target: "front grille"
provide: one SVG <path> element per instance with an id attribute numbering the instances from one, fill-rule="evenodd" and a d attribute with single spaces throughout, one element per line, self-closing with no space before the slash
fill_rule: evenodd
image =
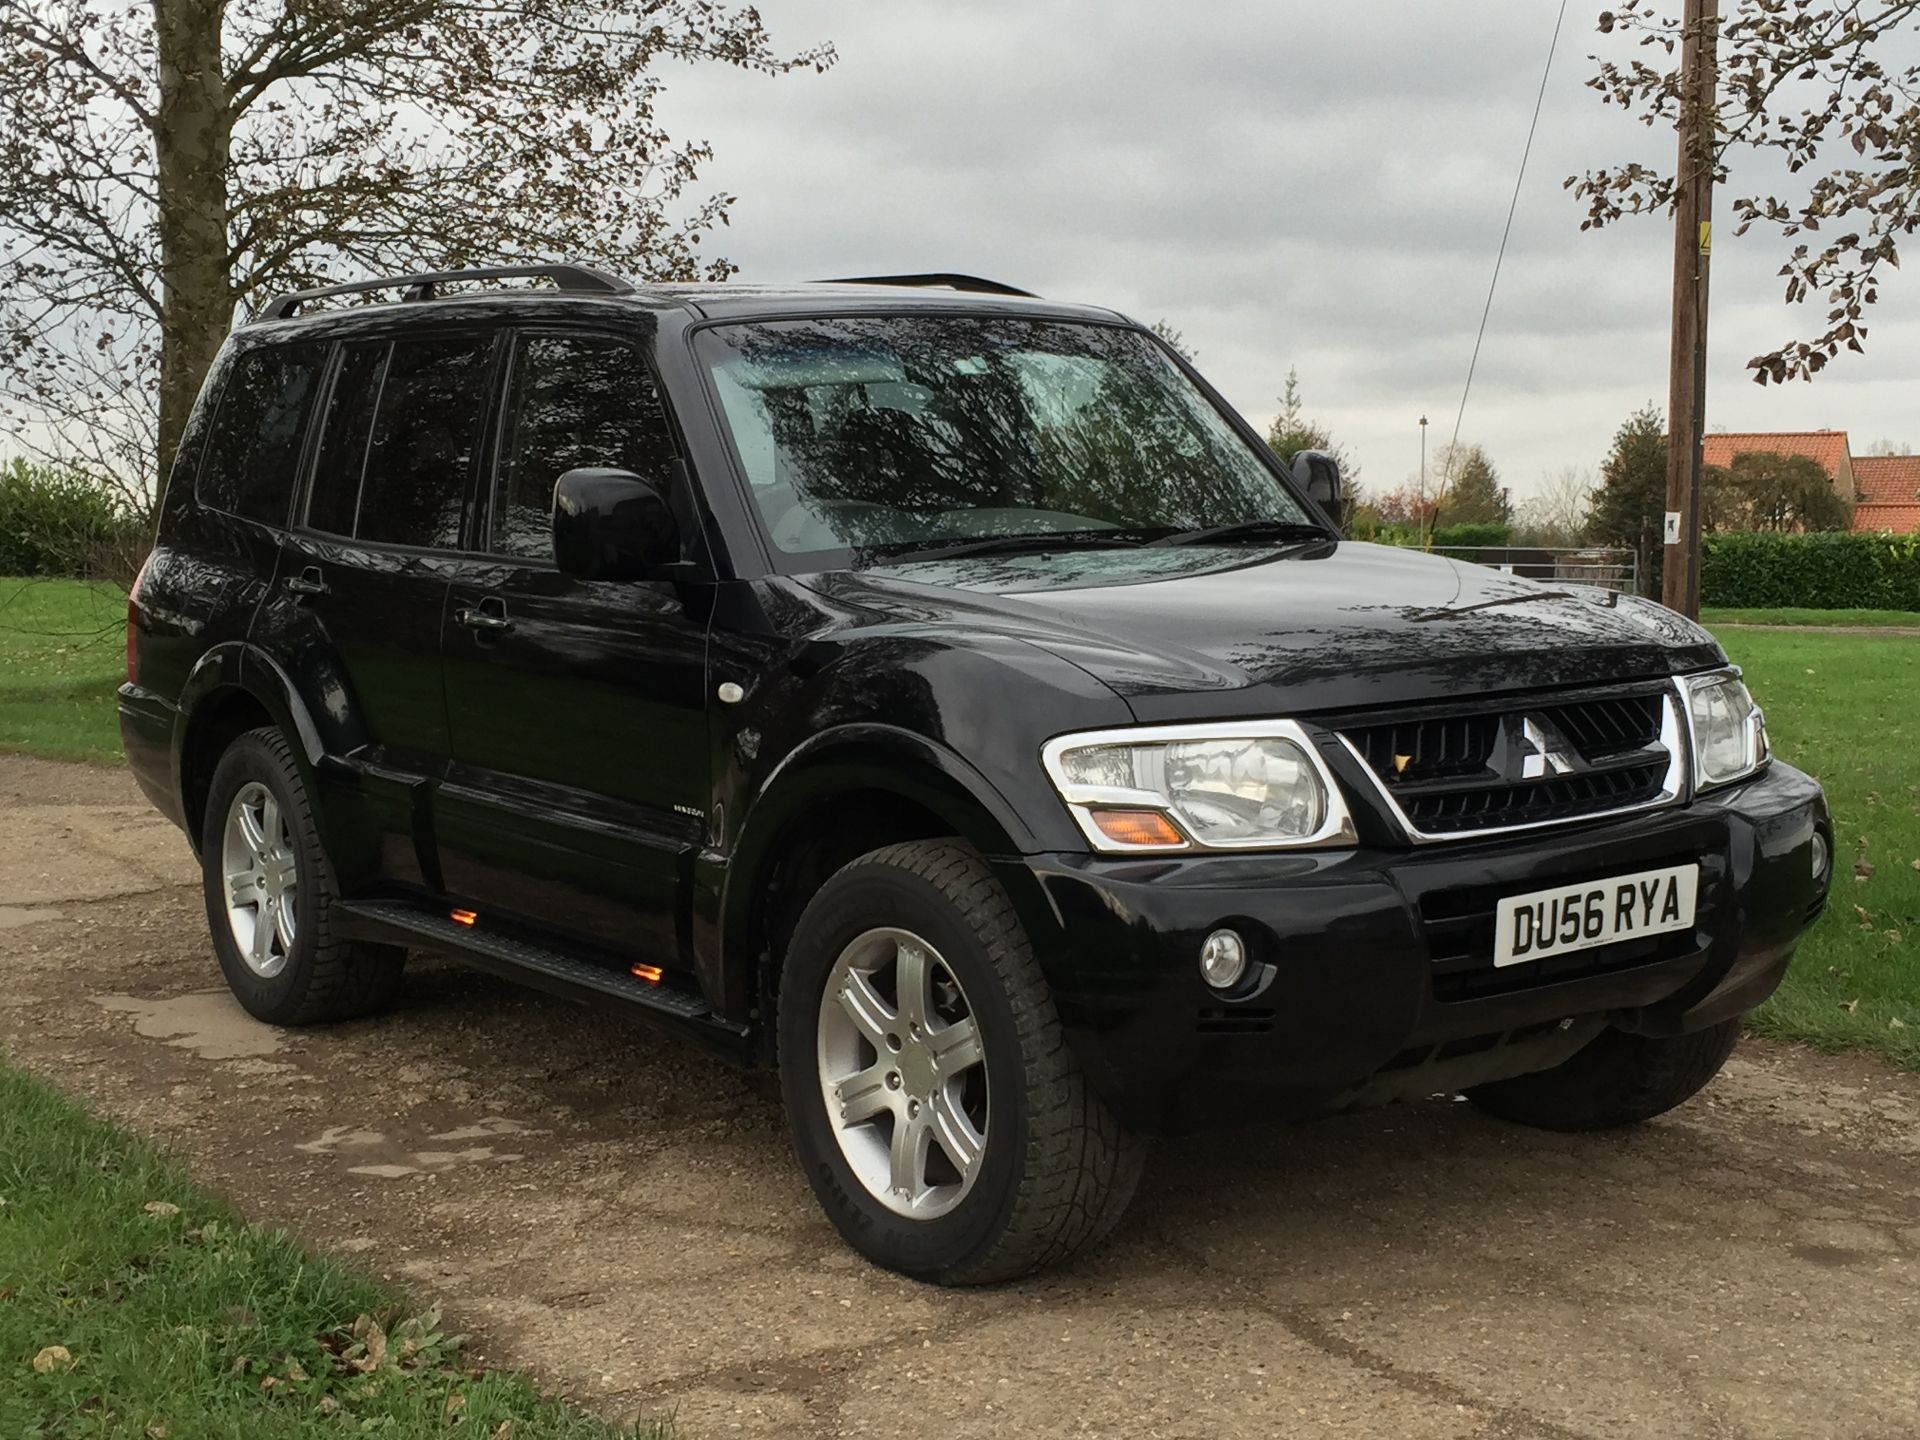
<path id="1" fill-rule="evenodd" d="M 1425 837 L 1463 836 L 1489 830 L 1567 821 L 1647 806 L 1669 794 L 1676 760 L 1663 740 L 1672 703 L 1670 687 L 1652 684 L 1629 691 L 1493 702 L 1474 708 L 1418 712 L 1338 727 L 1414 831 Z"/>

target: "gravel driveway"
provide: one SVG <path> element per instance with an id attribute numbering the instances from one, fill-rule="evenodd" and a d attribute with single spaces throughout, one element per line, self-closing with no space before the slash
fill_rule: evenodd
<path id="1" fill-rule="evenodd" d="M 795 1170 L 772 1083 L 731 1072 L 645 1030 L 424 956 L 411 969 L 402 1007 L 383 1019 L 299 1033 L 256 1026 L 219 989 L 189 851 L 121 773 L 0 756 L 0 1048 L 177 1152 L 255 1218 L 282 1223 L 446 1308 L 491 1362 L 523 1367 L 554 1388 L 612 1415 L 676 1413 L 686 1436 L 973 1436 L 1804 1437 L 1920 1435 L 1920 1076 L 1749 1042 L 1704 1098 L 1636 1134 L 1580 1138 L 1525 1133 L 1443 1100 L 1289 1129 L 1266 1127 L 1161 1145 L 1117 1240 L 1075 1268 L 989 1292 L 943 1293 L 871 1269 L 840 1245 Z"/>

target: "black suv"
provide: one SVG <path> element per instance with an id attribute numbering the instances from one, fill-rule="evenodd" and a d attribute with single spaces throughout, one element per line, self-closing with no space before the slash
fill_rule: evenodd
<path id="1" fill-rule="evenodd" d="M 407 277 L 284 297 L 232 335 L 209 376 L 168 483 L 156 545 L 132 599 L 122 729 L 134 775 L 200 854 L 214 952 L 242 1005 L 282 1026 L 367 1014 L 394 997 L 407 948 L 424 947 L 676 1027 L 737 1061 L 778 1066 L 796 1149 L 822 1205 L 852 1245 L 882 1265 L 950 1284 L 1003 1279 L 1070 1255 L 1115 1225 L 1140 1175 L 1146 1134 L 1457 1091 L 1507 1119 L 1569 1131 L 1641 1121 L 1683 1102 L 1714 1075 L 1826 900 L 1832 838 L 1820 787 L 1769 756 L 1761 714 L 1712 637 L 1659 605 L 1340 538 L 1337 469 L 1311 452 L 1287 468 L 1179 356 L 1131 320 L 952 275 L 799 286 L 633 286 L 579 265 Z M 394 287 L 397 303 L 327 303 Z"/>

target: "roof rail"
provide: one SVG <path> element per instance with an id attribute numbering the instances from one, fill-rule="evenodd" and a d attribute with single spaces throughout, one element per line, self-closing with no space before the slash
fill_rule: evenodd
<path id="1" fill-rule="evenodd" d="M 269 320 L 289 318 L 310 302 L 323 298 L 403 287 L 402 303 L 434 299 L 438 287 L 449 282 L 514 278 L 546 278 L 562 291 L 608 295 L 632 294 L 634 287 L 621 278 L 589 266 L 570 263 L 548 263 L 476 268 L 440 272 L 416 273 L 341 284 L 282 294 L 270 302 L 256 318 Z"/>
<path id="2" fill-rule="evenodd" d="M 927 273 L 919 274 L 846 277 L 815 282 L 825 284 L 860 284 L 911 287 L 943 287 L 959 291 L 1030 298 L 1040 298 L 1032 292 L 989 279 L 957 273 Z"/>

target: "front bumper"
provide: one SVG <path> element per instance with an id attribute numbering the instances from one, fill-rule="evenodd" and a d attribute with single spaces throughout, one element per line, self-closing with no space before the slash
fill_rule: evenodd
<path id="1" fill-rule="evenodd" d="M 1044 896 L 1037 945 L 1065 1028 L 1093 1084 L 1127 1126 L 1160 1134 L 1258 1118 L 1300 1117 L 1408 1094 L 1431 1093 L 1556 1064 L 1607 1024 L 1658 1036 L 1698 1030 L 1749 1011 L 1776 988 L 1801 936 L 1824 908 L 1829 877 L 1813 874 L 1814 834 L 1832 835 L 1821 787 L 1803 773 L 1776 762 L 1761 777 L 1678 808 L 1546 834 L 1400 850 L 1127 859 L 1081 854 L 1034 855 L 1024 862 Z M 1499 897 L 1694 860 L 1702 867 L 1695 928 L 1496 971 L 1491 964 L 1493 909 Z M 1253 976 L 1228 996 L 1206 987 L 1196 965 L 1203 937 L 1224 924 L 1241 931 L 1253 951 Z"/>

